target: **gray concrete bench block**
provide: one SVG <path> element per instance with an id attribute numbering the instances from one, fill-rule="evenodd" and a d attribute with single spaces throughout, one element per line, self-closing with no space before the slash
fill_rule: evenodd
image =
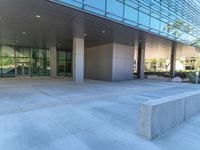
<path id="1" fill-rule="evenodd" d="M 195 92 L 194 91 L 192 96 L 190 93 L 190 96 L 186 97 L 185 101 L 186 105 L 185 103 L 185 110 L 186 108 L 185 113 L 185 119 L 191 118 L 189 117 L 196 115 L 194 114 L 200 113 L 200 93 Z"/>
<path id="2" fill-rule="evenodd" d="M 168 97 L 155 100 L 151 100 L 141 104 L 140 108 L 139 119 L 139 131 L 140 135 L 147 139 L 151 140 L 162 134 L 167 131 L 176 126 L 188 118 L 199 112 L 200 112 L 200 91 L 195 92 L 185 93 L 178 95 L 174 96 L 170 96 Z"/>

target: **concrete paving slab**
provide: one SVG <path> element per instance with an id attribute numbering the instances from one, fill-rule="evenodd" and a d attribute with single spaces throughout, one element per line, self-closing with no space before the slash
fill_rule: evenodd
<path id="1" fill-rule="evenodd" d="M 155 99 L 159 97 L 176 94 L 178 92 L 185 92 L 199 90 L 200 86 L 182 83 L 180 84 L 156 80 L 138 80 L 119 82 L 110 82 L 87 80 L 83 84 L 75 83 L 68 79 L 47 79 L 0 79 L 0 149 L 5 150 L 82 150 L 113 150 L 125 150 L 129 149 L 140 150 L 148 149 L 149 150 L 166 150 L 170 149 L 183 150 L 200 150 L 200 145 L 198 144 L 200 137 L 200 115 L 190 119 L 183 124 L 160 137 L 154 141 L 150 142 L 143 139 L 137 134 L 138 126 L 138 119 L 139 103 Z"/>

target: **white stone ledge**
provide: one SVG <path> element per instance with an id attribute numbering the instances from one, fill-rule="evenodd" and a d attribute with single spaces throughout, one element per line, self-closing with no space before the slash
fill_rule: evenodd
<path id="1" fill-rule="evenodd" d="M 153 100 L 151 100 L 141 104 L 140 108 L 139 119 L 139 134 L 143 137 L 149 140 L 151 140 L 161 135 L 165 132 L 176 126 L 181 123 L 185 120 L 194 115 L 198 113 L 200 113 L 200 91 L 195 91 L 193 92 L 188 92 L 173 96 L 169 96 L 164 98 Z"/>

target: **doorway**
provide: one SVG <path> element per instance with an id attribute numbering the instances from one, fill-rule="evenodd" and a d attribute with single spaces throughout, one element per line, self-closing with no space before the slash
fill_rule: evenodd
<path id="1" fill-rule="evenodd" d="M 30 77 L 31 73 L 30 75 L 31 70 L 30 67 L 30 63 L 28 62 L 20 62 L 16 63 L 16 77 Z"/>

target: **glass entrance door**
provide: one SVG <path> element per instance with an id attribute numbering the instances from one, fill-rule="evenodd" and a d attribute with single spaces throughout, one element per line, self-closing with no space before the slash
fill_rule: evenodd
<path id="1" fill-rule="evenodd" d="M 23 70 L 22 72 L 23 68 L 23 63 L 17 63 L 16 66 L 16 76 L 19 76 L 17 77 L 22 76 L 23 76 Z"/>
<path id="2" fill-rule="evenodd" d="M 21 63 L 16 63 L 16 76 L 19 77 L 30 77 L 30 63 L 24 62 L 19 62 Z"/>

